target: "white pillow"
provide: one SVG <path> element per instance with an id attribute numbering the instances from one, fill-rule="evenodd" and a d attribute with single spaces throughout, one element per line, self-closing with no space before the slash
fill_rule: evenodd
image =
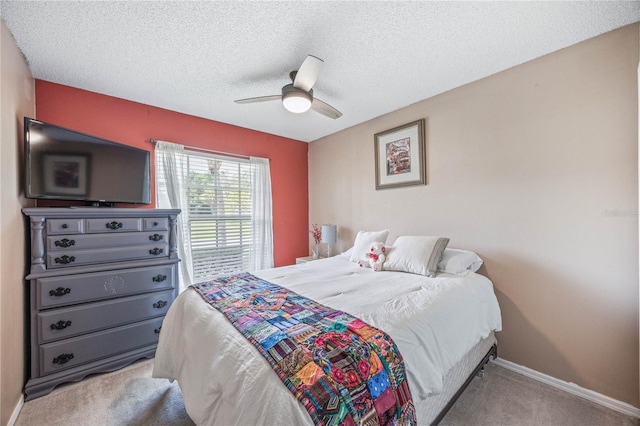
<path id="1" fill-rule="evenodd" d="M 438 265 L 437 271 L 457 275 L 465 275 L 471 272 L 475 272 L 482 266 L 483 261 L 475 252 L 464 250 L 447 248 L 443 253 L 441 260 Z"/>
<path id="2" fill-rule="evenodd" d="M 351 251 L 350 262 L 358 262 L 363 257 L 365 253 L 369 251 L 371 243 L 376 242 L 380 242 L 385 243 L 389 233 L 389 230 L 384 230 L 380 231 L 359 231 L 356 236 L 352 252 Z"/>
<path id="3" fill-rule="evenodd" d="M 449 241 L 449 238 L 439 237 L 415 236 L 400 236 L 394 242 L 386 257 L 386 260 L 383 265 L 383 270 L 395 271 L 412 273 L 432 277 L 436 275 L 437 267 L 441 259 L 443 253 Z"/>
<path id="4" fill-rule="evenodd" d="M 353 251 L 353 247 L 352 247 L 347 250 L 341 253 L 342 256 L 348 257 L 350 258 Z"/>

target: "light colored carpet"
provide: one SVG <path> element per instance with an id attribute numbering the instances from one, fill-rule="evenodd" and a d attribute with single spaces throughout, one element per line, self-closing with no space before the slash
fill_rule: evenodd
<path id="1" fill-rule="evenodd" d="M 484 378 L 475 378 L 442 421 L 439 426 L 477 425 L 506 426 L 516 425 L 521 426 L 640 426 L 640 420 L 633 418 L 544 384 L 489 362 L 485 368 Z"/>
<path id="2" fill-rule="evenodd" d="M 72 426 L 169 425 L 194 425 L 186 413 L 178 384 L 165 379 L 155 379 L 151 377 L 154 360 L 143 360 L 115 372 L 91 376 L 80 382 L 59 386 L 48 395 L 25 402 L 15 424 L 17 426 Z"/>
<path id="3" fill-rule="evenodd" d="M 17 426 L 89 425 L 93 426 L 110 425 L 193 425 L 184 408 L 179 387 L 167 380 L 151 378 L 152 360 L 145 360 L 115 372 L 90 377 L 78 383 L 61 386 L 48 395 L 26 402 L 16 422 Z M 441 426 L 485 425 L 498 426 L 640 426 L 640 421 L 571 395 L 490 363 L 486 367 L 485 378 L 474 378 L 470 385 L 441 423 Z"/>

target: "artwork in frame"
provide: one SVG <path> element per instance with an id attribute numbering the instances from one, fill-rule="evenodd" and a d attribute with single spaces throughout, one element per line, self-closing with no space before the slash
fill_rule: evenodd
<path id="1" fill-rule="evenodd" d="M 49 154 L 43 155 L 43 185 L 47 194 L 56 195 L 87 196 L 89 189 L 89 181 L 90 159 L 89 155 L 79 154 Z"/>
<path id="2" fill-rule="evenodd" d="M 426 169 L 424 135 L 424 118 L 383 132 L 374 135 L 375 155 L 376 190 L 383 189 L 426 184 Z"/>

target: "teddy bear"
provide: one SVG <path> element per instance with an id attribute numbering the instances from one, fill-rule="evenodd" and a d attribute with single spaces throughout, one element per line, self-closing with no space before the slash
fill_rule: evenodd
<path id="1" fill-rule="evenodd" d="M 381 271 L 383 268 L 383 264 L 386 258 L 385 254 L 386 250 L 384 243 L 380 242 L 373 242 L 370 246 L 369 250 L 364 254 L 362 258 L 358 263 L 360 267 L 369 267 L 376 271 Z"/>

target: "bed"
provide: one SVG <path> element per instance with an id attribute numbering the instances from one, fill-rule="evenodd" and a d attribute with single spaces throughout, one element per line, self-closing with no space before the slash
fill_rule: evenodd
<path id="1" fill-rule="evenodd" d="M 333 308 L 345 311 L 384 331 L 392 337 L 403 357 L 419 424 L 433 424 L 440 419 L 473 375 L 496 349 L 494 332 L 501 330 L 500 312 L 491 281 L 486 277 L 470 271 L 459 275 L 440 273 L 433 277 L 402 272 L 374 271 L 350 261 L 349 253 L 306 263 L 260 271 L 255 275 Z M 177 380 L 182 390 L 186 411 L 197 425 L 313 424 L 304 408 L 274 373 L 269 364 L 223 315 L 209 305 L 192 289 L 187 289 L 174 301 L 164 321 L 154 364 L 153 377 Z"/>

